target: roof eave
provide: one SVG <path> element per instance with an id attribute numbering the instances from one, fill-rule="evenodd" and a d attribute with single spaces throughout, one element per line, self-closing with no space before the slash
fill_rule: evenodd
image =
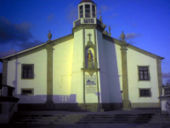
<path id="1" fill-rule="evenodd" d="M 129 45 L 127 46 L 138 50 L 139 51 L 141 51 L 145 53 L 150 54 L 150 55 L 159 59 L 162 60 L 165 58 L 160 56 L 159 56 L 155 54 L 149 52 L 145 50 L 141 49 L 137 47 L 127 43 Z"/>
<path id="2" fill-rule="evenodd" d="M 31 48 L 26 49 L 13 54 L 5 56 L 1 58 L 3 60 L 16 56 L 31 50 L 42 46 L 46 44 L 47 43 L 43 43 L 43 44 L 38 45 Z"/>
<path id="3" fill-rule="evenodd" d="M 129 48 L 130 47 L 131 47 L 139 51 L 142 51 L 146 53 L 151 55 L 151 56 L 159 59 L 162 60 L 165 58 L 160 56 L 159 56 L 144 50 L 130 44 L 126 42 Z M 104 37 L 109 40 L 119 45 L 122 45 L 119 43 L 115 42 L 115 40 L 118 40 L 116 41 L 121 42 L 121 40 L 116 39 L 107 35 L 103 34 Z"/>
<path id="4" fill-rule="evenodd" d="M 42 47 L 48 44 L 50 44 L 56 41 L 61 40 L 67 37 L 73 36 L 72 32 L 71 34 L 65 36 L 54 40 L 48 41 L 45 42 L 45 43 L 35 46 L 31 48 L 26 49 L 18 52 L 17 53 L 6 56 L 5 56 L 0 59 L 4 60 L 17 56 L 25 53 L 35 49 L 38 48 Z"/>

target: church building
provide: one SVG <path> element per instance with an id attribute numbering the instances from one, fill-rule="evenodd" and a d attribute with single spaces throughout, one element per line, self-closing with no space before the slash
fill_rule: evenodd
<path id="1" fill-rule="evenodd" d="M 95 2 L 91 0 L 81 0 L 78 6 L 78 17 L 76 21 L 74 21 L 73 26 L 72 33 L 61 38 L 53 40 L 51 40 L 52 34 L 48 33 L 48 41 L 42 44 L 2 58 L 0 60 L 3 64 L 3 84 L 10 86 L 15 88 L 14 95 L 19 98 L 19 105 L 24 105 L 32 107 L 39 106 L 48 108 L 79 109 L 92 111 L 122 109 L 145 108 L 160 108 L 160 99 L 162 82 L 161 73 L 161 60 L 164 58 L 146 51 L 125 42 L 126 36 L 123 32 L 121 35 L 121 40 L 111 37 L 111 32 L 106 32 L 106 26 L 103 22 L 101 17 L 98 19 L 96 14 L 97 10 Z"/>

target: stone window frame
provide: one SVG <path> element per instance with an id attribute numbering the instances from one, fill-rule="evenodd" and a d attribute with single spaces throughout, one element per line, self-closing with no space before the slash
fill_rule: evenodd
<path id="1" fill-rule="evenodd" d="M 21 95 L 26 96 L 33 96 L 34 94 L 34 89 L 32 88 L 22 88 L 21 91 Z M 24 94 L 23 92 L 24 90 L 29 91 L 27 90 L 31 91 L 30 95 L 28 92 L 28 94 Z"/>
<path id="2" fill-rule="evenodd" d="M 26 80 L 33 79 L 34 79 L 34 64 L 22 64 L 21 67 L 21 79 L 25 80 L 24 79 Z M 32 68 L 32 76 L 28 77 L 24 77 L 23 72 L 24 72 L 23 69 L 24 71 L 24 66 L 31 66 Z"/>
<path id="3" fill-rule="evenodd" d="M 150 71 L 150 66 L 146 65 L 139 65 L 137 69 L 138 77 L 138 81 L 150 81 L 151 80 Z M 139 68 L 148 68 L 147 72 L 148 70 L 147 74 L 147 78 L 145 78 L 141 79 L 140 75 L 140 71 Z M 144 72 L 143 71 L 143 73 L 144 73 Z"/>
<path id="4" fill-rule="evenodd" d="M 151 98 L 152 96 L 151 88 L 139 88 L 139 97 L 142 98 Z M 144 90 L 149 90 L 149 95 L 141 95 L 141 91 Z"/>

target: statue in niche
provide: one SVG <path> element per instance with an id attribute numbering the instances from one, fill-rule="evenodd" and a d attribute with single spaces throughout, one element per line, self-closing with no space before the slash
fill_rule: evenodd
<path id="1" fill-rule="evenodd" d="M 91 50 L 89 50 L 88 53 L 88 61 L 93 61 L 93 56 Z"/>
<path id="2" fill-rule="evenodd" d="M 89 38 L 89 40 L 85 49 L 85 68 L 88 69 L 94 69 L 95 67 L 95 52 L 94 47 L 95 47 L 91 40 L 91 34 L 88 34 Z"/>
<path id="3" fill-rule="evenodd" d="M 94 63 L 93 54 L 91 50 L 89 49 L 88 48 L 87 59 L 88 62 L 87 65 L 88 63 L 87 68 L 91 69 L 94 68 Z"/>

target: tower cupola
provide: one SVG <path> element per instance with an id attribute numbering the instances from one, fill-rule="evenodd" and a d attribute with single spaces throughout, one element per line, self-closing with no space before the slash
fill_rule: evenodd
<path id="1" fill-rule="evenodd" d="M 78 10 L 79 18 L 96 18 L 96 4 L 91 0 L 82 0 L 78 6 Z"/>
<path id="2" fill-rule="evenodd" d="M 94 27 L 98 27 L 102 28 L 102 30 L 104 29 L 104 25 L 101 21 L 97 19 L 97 14 L 96 3 L 94 1 L 90 0 L 81 0 L 81 1 L 78 5 L 78 19 L 74 21 L 73 26 L 74 28 L 73 29 L 77 28 L 78 27 L 84 25 L 82 26 L 87 25 L 85 26 L 89 25 L 93 25 Z"/>

